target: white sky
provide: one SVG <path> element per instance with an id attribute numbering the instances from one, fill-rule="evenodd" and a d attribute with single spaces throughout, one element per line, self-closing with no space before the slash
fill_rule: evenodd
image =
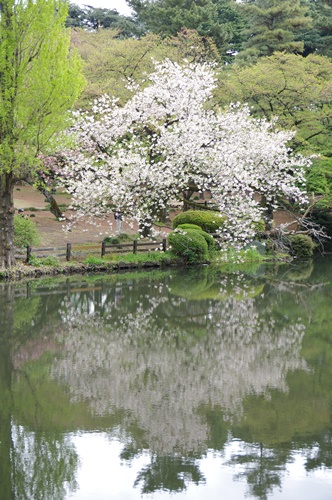
<path id="1" fill-rule="evenodd" d="M 71 0 L 71 3 L 74 3 L 81 6 L 84 5 L 90 5 L 94 7 L 97 7 L 111 9 L 116 9 L 120 14 L 125 15 L 130 15 L 131 11 L 125 0 L 80 0 L 74 1 L 76 0 Z"/>

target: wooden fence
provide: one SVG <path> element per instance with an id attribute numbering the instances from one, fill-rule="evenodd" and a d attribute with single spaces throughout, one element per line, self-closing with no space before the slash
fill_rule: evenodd
<path id="1" fill-rule="evenodd" d="M 99 254 L 102 258 L 108 253 L 131 253 L 135 254 L 139 252 L 158 249 L 164 252 L 167 250 L 167 241 L 165 237 L 162 241 L 158 241 L 140 242 L 139 240 L 135 240 L 129 243 L 118 243 L 110 244 L 103 242 L 100 244 L 88 245 L 76 245 L 77 248 L 74 249 L 72 244 L 68 243 L 63 247 L 33 248 L 27 245 L 26 250 L 21 249 L 16 251 L 15 258 L 19 260 L 24 260 L 28 263 L 32 256 L 38 258 L 52 257 L 63 258 L 68 262 L 73 259 L 76 260 L 80 257 L 93 254 Z"/>

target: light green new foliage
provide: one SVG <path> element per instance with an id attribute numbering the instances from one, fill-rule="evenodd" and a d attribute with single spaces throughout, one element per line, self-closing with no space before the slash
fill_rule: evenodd
<path id="1" fill-rule="evenodd" d="M 70 33 L 65 27 L 68 7 L 68 3 L 61 0 L 0 0 L 0 226 L 2 230 L 0 234 L 0 268 L 9 267 L 15 264 L 13 235 L 14 227 L 13 187 L 16 181 L 27 178 L 40 168 L 38 158 L 40 154 L 52 152 L 52 140 L 68 123 L 68 111 L 74 104 L 84 85 L 84 81 L 81 71 L 81 61 L 75 53 L 69 51 Z"/>
<path id="2" fill-rule="evenodd" d="M 81 60 L 73 53 L 69 53 L 70 31 L 63 29 L 67 13 L 67 3 L 60 0 L 44 0 L 24 1 L 0 0 L 1 13 L 0 24 L 0 126 L 1 135 L 0 156 L 0 169 L 6 171 L 14 169 L 21 171 L 36 164 L 35 156 L 46 149 L 54 135 L 66 125 L 68 116 L 67 111 L 72 106 L 82 89 L 84 82 L 81 73 Z"/>
<path id="3" fill-rule="evenodd" d="M 40 238 L 35 223 L 30 219 L 25 218 L 18 215 L 14 217 L 14 242 L 15 246 L 21 248 L 25 247 L 39 244 Z"/>

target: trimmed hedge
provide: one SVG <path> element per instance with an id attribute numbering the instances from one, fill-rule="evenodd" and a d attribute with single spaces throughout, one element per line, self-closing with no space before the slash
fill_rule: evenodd
<path id="1" fill-rule="evenodd" d="M 224 220 L 225 222 L 225 217 L 216 212 L 208 211 L 193 210 L 189 210 L 181 213 L 174 217 L 172 225 L 175 230 L 179 225 L 188 224 L 193 224 L 198 226 L 202 229 L 208 233 L 213 233 L 223 226 Z"/>
<path id="2" fill-rule="evenodd" d="M 179 229 L 190 229 L 203 231 L 201 227 L 198 225 L 186 223 L 184 224 L 180 224 L 176 227 Z"/>
<path id="3" fill-rule="evenodd" d="M 169 245 L 171 245 L 173 253 L 184 259 L 185 262 L 189 264 L 194 264 L 203 263 L 207 261 L 209 257 L 208 245 L 201 231 L 192 229 L 187 229 L 173 232 L 169 234 L 168 239 Z"/>

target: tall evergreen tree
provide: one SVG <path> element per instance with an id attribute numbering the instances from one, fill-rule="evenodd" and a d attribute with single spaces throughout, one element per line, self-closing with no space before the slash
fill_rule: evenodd
<path id="1" fill-rule="evenodd" d="M 306 56 L 311 53 L 332 57 L 332 0 L 306 0 L 309 7 L 309 14 L 312 19 L 313 23 L 312 29 L 305 29 L 301 31 L 298 39 L 304 41 L 304 50 L 303 55 Z"/>
<path id="2" fill-rule="evenodd" d="M 182 28 L 195 29 L 200 36 L 211 37 L 216 45 L 221 55 L 227 59 L 233 53 L 240 49 L 241 32 L 244 22 L 242 13 L 238 8 L 235 0 L 128 0 L 127 2 L 132 8 L 134 12 L 134 17 L 137 23 L 141 23 L 146 33 L 151 32 L 167 36 L 175 36 Z"/>
<path id="3" fill-rule="evenodd" d="M 101 28 L 110 29 L 115 29 L 119 31 L 119 36 L 124 37 L 128 37 L 135 36 L 140 33 L 139 25 L 130 17 L 120 15 L 116 9 L 97 8 L 92 6 L 86 5 L 82 7 L 75 4 L 70 4 L 68 12 L 68 16 L 66 22 L 66 27 L 79 27 L 84 29 L 96 31 Z"/>
<path id="4" fill-rule="evenodd" d="M 83 79 L 81 75 L 81 62 L 75 55 L 69 53 L 69 34 L 64 28 L 68 7 L 67 3 L 60 0 L 0 0 L 0 268 L 9 267 L 15 263 L 13 239 L 14 231 L 13 222 L 14 216 L 13 191 L 15 182 L 25 177 L 38 167 L 38 154 L 47 149 L 53 136 L 64 126 L 68 109 L 75 101 L 83 86 Z"/>
<path id="5" fill-rule="evenodd" d="M 305 28 L 309 28 L 311 24 L 311 19 L 308 15 L 308 6 L 302 4 L 301 0 L 250 0 L 238 5 L 243 9 L 247 17 L 248 26 L 245 30 L 246 40 L 244 44 L 244 49 L 241 53 L 239 59 L 252 62 L 263 56 L 269 56 L 278 51 L 301 54 L 304 49 L 304 42 L 296 38 L 300 31 Z"/>

